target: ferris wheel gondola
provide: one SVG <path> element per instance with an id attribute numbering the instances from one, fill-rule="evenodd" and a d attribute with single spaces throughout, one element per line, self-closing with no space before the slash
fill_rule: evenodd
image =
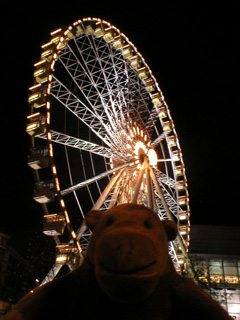
<path id="1" fill-rule="evenodd" d="M 161 219 L 172 219 L 178 224 L 179 234 L 176 240 L 170 243 L 169 251 L 175 267 L 179 272 L 191 270 L 187 252 L 189 243 L 190 220 L 189 201 L 184 163 L 177 133 L 166 102 L 157 82 L 145 60 L 126 36 L 108 22 L 94 18 L 87 18 L 75 22 L 65 30 L 59 29 L 51 33 L 51 40 L 42 46 L 41 60 L 34 65 L 34 84 L 29 90 L 30 113 L 27 119 L 27 131 L 31 137 L 32 144 L 29 156 L 29 164 L 35 171 L 36 181 L 34 199 L 43 204 L 44 218 L 44 233 L 53 236 L 57 245 L 56 264 L 44 281 L 49 281 L 54 277 L 63 264 L 67 264 L 71 270 L 82 261 L 91 232 L 85 227 L 84 220 L 85 214 L 93 208 L 101 210 L 105 210 L 117 204 L 133 202 L 143 204 L 153 209 Z"/>

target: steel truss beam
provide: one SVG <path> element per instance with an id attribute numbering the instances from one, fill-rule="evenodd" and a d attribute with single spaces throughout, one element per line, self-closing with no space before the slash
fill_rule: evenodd
<path id="1" fill-rule="evenodd" d="M 69 42 L 63 49 L 59 59 L 72 78 L 75 83 L 82 93 L 96 115 L 100 116 L 105 121 L 108 117 L 108 122 L 113 130 L 117 130 L 114 120 L 124 119 L 133 122 L 135 121 L 145 127 L 145 120 L 151 114 L 148 108 L 149 94 L 144 88 L 136 70 L 131 68 L 129 64 L 124 60 L 120 51 L 116 51 L 107 43 L 103 39 L 92 38 L 90 34 L 87 38 L 79 37 L 73 38 L 78 52 L 74 51 Z M 128 119 L 125 118 L 128 113 Z"/>
<path id="2" fill-rule="evenodd" d="M 52 268 L 44 279 L 41 283 L 41 286 L 48 282 L 53 280 L 57 275 L 60 270 L 61 270 L 62 266 L 61 264 L 54 264 Z"/>
<path id="3" fill-rule="evenodd" d="M 151 143 L 150 148 L 154 148 L 158 145 L 159 145 L 160 142 L 166 138 L 166 135 L 164 131 L 163 133 L 162 133 Z"/>
<path id="4" fill-rule="evenodd" d="M 52 130 L 50 130 L 51 134 L 51 141 L 60 144 L 62 144 L 69 147 L 77 148 L 77 149 L 93 153 L 103 157 L 110 158 L 118 160 L 122 160 L 126 158 L 125 156 L 118 152 L 117 153 L 114 149 L 114 154 L 109 148 L 84 140 L 77 138 Z M 42 139 L 47 139 L 47 135 L 42 135 L 38 137 Z"/>
<path id="5" fill-rule="evenodd" d="M 51 95 L 55 98 L 67 109 L 71 112 L 80 120 L 92 130 L 104 143 L 110 147 L 113 147 L 112 142 L 109 138 L 109 131 L 107 125 L 103 122 L 103 118 L 98 116 L 81 100 L 67 88 L 65 86 L 60 80 L 53 76 L 53 80 L 51 83 Z M 110 136 L 111 137 L 112 132 Z"/>
<path id="6" fill-rule="evenodd" d="M 86 186 L 92 183 L 104 178 L 105 177 L 126 167 L 130 164 L 128 163 L 120 166 L 107 171 L 96 176 L 92 178 L 86 180 L 77 184 L 66 189 L 61 191 L 61 195 L 64 196 L 70 193 Z"/>
<path id="7" fill-rule="evenodd" d="M 153 181 L 155 187 L 157 191 L 163 205 L 166 213 L 168 217 L 168 219 L 174 221 L 174 216 L 173 216 L 171 211 L 170 211 L 167 203 L 160 187 L 158 183 L 157 178 L 155 174 L 153 169 L 149 166 L 150 170 L 151 177 Z M 182 238 L 182 237 L 178 231 L 177 237 L 177 241 L 181 249 L 183 255 L 185 259 L 188 271 L 196 282 L 197 280 L 198 282 L 197 277 L 192 266 L 191 261 L 188 254 L 186 250 L 186 247 Z"/>

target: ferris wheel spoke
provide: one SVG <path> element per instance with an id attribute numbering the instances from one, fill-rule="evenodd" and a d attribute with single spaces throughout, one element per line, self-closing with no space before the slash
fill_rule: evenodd
<path id="1" fill-rule="evenodd" d="M 150 148 L 154 148 L 162 142 L 160 141 L 163 141 L 166 137 L 166 133 L 164 132 L 162 133 L 151 143 Z"/>
<path id="2" fill-rule="evenodd" d="M 156 201 L 158 197 L 161 201 L 159 203 L 157 200 L 160 213 L 160 217 L 169 219 L 174 221 L 178 220 L 179 216 L 179 213 L 183 211 L 183 209 L 178 205 L 178 201 L 170 195 L 170 194 L 162 184 L 157 179 L 152 168 L 151 169 L 151 175 L 156 191 Z M 190 273 L 194 274 L 186 249 L 186 242 L 183 238 L 183 237 L 179 232 L 177 236 L 177 241 L 184 257 L 187 261 Z"/>
<path id="3" fill-rule="evenodd" d="M 160 197 L 159 197 L 157 192 L 155 188 L 154 193 L 155 207 L 155 211 L 156 211 L 160 219 L 168 219 L 168 216 L 161 201 Z"/>
<path id="4" fill-rule="evenodd" d="M 117 97 L 124 91 L 119 89 L 126 87 L 126 80 L 122 83 L 117 81 L 116 73 L 114 71 L 111 52 L 106 42 L 102 40 L 101 46 L 105 46 L 107 49 L 104 57 L 99 57 L 99 47 L 96 47 L 96 39 L 92 37 L 92 44 L 88 46 L 87 50 L 85 49 L 86 43 L 82 49 L 82 43 L 79 43 L 79 39 L 74 39 L 76 46 L 81 57 L 81 59 L 78 58 L 69 44 L 65 47 L 63 52 L 60 56 L 60 60 L 72 78 L 74 83 L 80 90 L 96 115 L 102 119 L 107 118 L 107 125 L 104 119 L 105 128 L 113 142 L 115 133 L 119 128 L 119 119 L 126 119 L 121 109 L 126 104 L 129 111 L 131 104 L 131 110 L 134 110 L 134 114 L 127 112 L 128 118 L 124 123 L 129 122 L 129 118 L 144 127 L 146 120 L 149 116 L 148 103 L 150 98 L 148 93 L 140 82 L 137 72 L 126 67 L 126 62 L 123 63 L 122 56 L 120 59 L 124 73 L 128 73 L 128 85 L 127 95 L 122 95 L 121 99 L 121 108 L 116 107 L 119 105 Z M 76 70 L 80 69 L 78 73 L 78 77 L 76 77 Z M 119 108 L 122 112 L 118 112 Z M 88 39 L 91 39 L 89 34 Z"/>
<path id="5" fill-rule="evenodd" d="M 162 193 L 165 199 L 169 209 L 176 219 L 178 217 L 178 213 L 183 210 L 182 209 L 181 207 L 178 203 L 178 201 L 175 193 L 175 197 L 173 197 L 173 196 L 167 188 L 158 180 L 161 187 Z"/>
<path id="6" fill-rule="evenodd" d="M 149 112 L 148 105 L 150 98 L 148 93 L 145 89 L 145 88 L 141 83 L 134 70 L 128 69 L 129 82 L 128 83 L 128 113 L 133 123 L 135 122 L 144 128 L 146 127 L 146 123 L 149 116 Z"/>
<path id="7" fill-rule="evenodd" d="M 113 81 L 117 84 L 115 84 L 115 88 L 110 90 L 113 92 L 113 105 L 115 105 L 118 110 L 117 114 L 119 114 L 118 119 L 124 119 L 126 124 L 125 112 L 127 108 L 125 107 L 127 106 L 126 99 L 124 93 L 125 87 L 127 82 L 126 71 L 126 62 L 121 58 L 123 57 L 119 55 L 115 55 L 115 59 L 113 58 L 114 56 L 113 50 L 111 46 L 110 47 L 111 53 L 110 55 L 112 63 L 112 69 L 114 70 L 114 74 L 115 80 Z"/>
<path id="8" fill-rule="evenodd" d="M 101 208 L 101 207 L 104 203 L 109 194 L 116 183 L 123 173 L 124 171 L 124 167 L 126 167 L 126 165 L 119 167 L 120 168 L 120 172 L 112 177 L 108 184 L 105 188 L 93 207 L 93 209 L 97 210 Z"/>
<path id="9" fill-rule="evenodd" d="M 174 221 L 175 220 L 174 217 L 175 215 L 173 211 L 172 213 L 172 208 L 171 203 L 167 197 L 166 192 L 165 194 L 163 193 L 153 169 L 150 166 L 151 177 L 152 179 L 158 195 L 164 208 L 164 210 L 166 213 L 167 218 Z M 177 237 L 177 241 L 180 248 L 184 257 L 188 263 L 189 271 L 194 277 L 195 275 L 191 265 L 186 248 L 186 246 L 181 234 L 178 231 Z M 182 209 L 180 208 L 179 208 L 180 210 Z"/>
<path id="10" fill-rule="evenodd" d="M 113 47 L 103 39 L 97 39 L 92 35 L 88 37 L 92 40 L 94 55 L 96 56 L 97 64 L 100 70 L 91 69 L 90 67 L 91 76 L 97 75 L 97 82 L 100 81 L 98 85 L 101 89 L 101 95 L 106 105 L 109 106 L 110 113 L 113 119 L 125 119 L 125 123 L 130 121 L 126 117 L 129 113 L 129 104 L 139 115 L 137 123 L 141 123 L 142 119 L 140 112 L 141 108 L 140 107 L 139 102 L 145 102 L 145 98 L 144 99 L 138 94 L 137 98 L 135 93 L 139 91 L 139 79 L 136 71 L 130 68 L 123 56 L 121 50 L 113 50 Z M 145 103 L 145 111 L 148 110 L 147 104 Z M 134 101 L 135 99 L 138 103 L 136 108 Z M 130 70 L 132 70 L 131 74 L 135 76 L 129 76 Z M 89 63 L 92 63 L 91 58 Z M 96 63 L 93 67 L 96 68 Z"/>
<path id="11" fill-rule="evenodd" d="M 154 210 L 155 203 L 154 198 L 154 194 L 152 180 L 150 176 L 150 170 L 148 166 L 145 170 L 146 177 L 147 193 L 147 203 L 149 208 L 153 210 Z"/>
<path id="12" fill-rule="evenodd" d="M 163 193 L 161 189 L 163 196 L 163 197 L 167 197 L 165 200 L 165 202 L 167 206 L 168 209 L 166 211 L 166 207 L 162 201 L 161 195 L 160 195 L 158 191 L 156 191 L 155 196 L 156 194 L 156 198 L 160 199 L 159 207 L 161 214 L 167 218 L 168 220 L 169 218 L 169 212 L 170 212 L 172 217 L 175 217 L 175 221 L 178 215 L 178 212 L 181 211 L 181 208 L 176 209 L 175 206 L 177 203 L 169 194 L 165 189 Z M 173 219 L 174 221 L 174 218 Z"/>
<path id="13" fill-rule="evenodd" d="M 53 280 L 57 275 L 58 273 L 61 269 L 63 265 L 59 264 L 54 264 L 52 268 L 48 273 L 47 275 L 41 283 L 41 286 L 48 282 Z"/>
<path id="14" fill-rule="evenodd" d="M 115 119 L 115 121 L 119 119 L 124 119 L 124 115 L 121 104 L 123 100 L 118 100 L 119 96 L 122 92 L 122 88 L 126 85 L 126 76 L 122 77 L 126 74 L 125 66 L 125 62 L 119 54 L 115 54 L 113 60 L 113 56 L 112 47 L 107 42 L 102 39 L 96 39 L 93 35 L 90 39 L 92 43 L 94 53 L 97 58 L 98 65 L 98 69 L 96 72 L 92 72 L 93 77 L 97 73 L 97 81 L 103 82 L 104 79 L 104 86 L 101 86 L 101 95 L 104 105 L 109 106 L 107 112 L 110 111 L 111 119 Z M 112 123 L 114 130 L 116 130 L 116 124 Z M 118 66 L 118 72 L 115 71 Z"/>
<path id="15" fill-rule="evenodd" d="M 109 133 L 111 134 L 106 126 L 103 121 L 103 118 L 96 116 L 96 114 L 75 95 L 58 79 L 53 75 L 53 80 L 51 84 L 51 95 L 55 98 L 67 109 L 72 113 L 93 131 L 104 143 L 110 147 L 112 147 L 112 143 L 109 139 Z"/>
<path id="16" fill-rule="evenodd" d="M 161 159 L 158 159 L 157 161 L 158 163 L 163 162 L 171 162 L 175 161 L 171 158 L 165 158 Z"/>
<path id="17" fill-rule="evenodd" d="M 156 130 L 156 123 L 158 120 L 169 116 L 167 109 L 168 109 L 166 103 L 162 94 L 159 94 L 157 98 L 152 97 L 154 98 L 152 99 L 156 101 L 151 111 L 146 125 L 146 129 L 150 132 L 152 132 L 155 128 Z M 159 143 L 161 141 L 160 139 Z M 164 136 L 163 137 L 164 139 Z"/>
<path id="18" fill-rule="evenodd" d="M 51 141 L 66 146 L 74 148 L 96 154 L 103 157 L 119 160 L 126 158 L 123 155 L 122 157 L 120 153 L 117 154 L 115 151 L 114 155 L 109 148 L 102 146 L 100 146 L 96 144 L 89 141 L 84 140 L 77 138 L 52 130 L 50 130 L 51 136 Z M 44 136 L 40 136 L 41 139 L 47 139 L 47 135 L 42 135 Z"/>
<path id="19" fill-rule="evenodd" d="M 129 163 L 124 163 L 126 164 L 120 165 L 120 166 L 102 173 L 92 178 L 86 180 L 70 187 L 61 191 L 61 195 L 64 196 L 72 192 L 89 185 L 102 179 L 113 173 L 118 171 L 125 167 L 129 166 Z"/>
<path id="20" fill-rule="evenodd" d="M 86 73 L 94 87 L 99 88 L 99 91 L 102 101 L 99 106 L 99 110 L 103 110 L 102 106 L 106 107 L 105 111 L 109 113 L 110 117 L 109 121 L 120 118 L 124 119 L 131 106 L 135 111 L 134 118 L 138 115 L 136 119 L 133 119 L 131 114 L 131 120 L 137 120 L 136 122 L 144 124 L 143 120 L 146 116 L 145 114 L 143 118 L 143 112 L 145 113 L 149 112 L 147 102 L 149 98 L 148 94 L 142 85 L 137 72 L 128 66 L 123 58 L 121 50 L 117 50 L 113 52 L 112 46 L 103 39 L 97 39 L 92 35 L 88 36 L 89 44 L 91 41 L 91 55 L 87 54 L 87 51 L 79 50 L 81 57 L 84 61 L 84 63 L 87 67 Z M 75 39 L 78 48 L 81 49 L 82 43 L 77 39 Z M 95 107 L 96 109 L 96 98 L 94 98 Z"/>
<path id="21" fill-rule="evenodd" d="M 92 46 L 90 45 L 87 52 L 87 55 L 86 57 L 83 53 L 87 50 L 82 50 L 79 48 L 80 44 L 78 42 L 77 48 L 83 62 L 83 64 L 72 49 L 69 43 L 62 54 L 61 54 L 59 59 L 64 67 L 67 71 L 71 77 L 75 85 L 81 92 L 84 96 L 93 111 L 98 117 L 102 117 L 107 118 L 108 122 L 113 126 L 113 118 L 109 111 L 107 105 L 103 99 L 102 95 L 99 90 L 103 84 L 96 83 L 93 76 L 93 72 L 96 68 L 96 56 L 89 54 L 88 51 L 92 51 Z M 75 73 L 77 69 L 79 72 Z M 86 45 L 85 41 L 84 43 L 85 47 Z M 103 82 L 102 78 L 100 82 Z M 91 70 L 89 69 L 91 65 Z M 76 78 L 76 73 L 78 75 Z"/>
<path id="22" fill-rule="evenodd" d="M 139 193 L 140 188 L 142 183 L 143 177 L 144 172 L 146 167 L 146 162 L 145 160 L 141 167 L 136 181 L 135 187 L 133 191 L 132 201 L 130 202 L 135 203 L 137 203 L 137 201 Z"/>
<path id="23" fill-rule="evenodd" d="M 117 120 L 120 118 L 124 119 L 122 112 L 117 112 L 118 108 L 121 111 L 122 98 L 120 102 L 116 99 L 122 91 L 121 86 L 124 87 L 125 83 L 117 83 L 118 87 L 116 85 L 116 81 L 117 75 L 114 69 L 110 48 L 104 40 L 95 39 L 95 37 L 89 35 L 87 38 L 89 42 L 83 41 L 83 38 L 74 38 L 75 46 L 78 51 L 78 57 L 74 52 L 69 44 L 64 51 L 64 55 L 61 56 L 61 60 L 79 88 L 91 105 L 95 113 L 96 113 L 101 117 L 107 117 L 112 129 L 116 131 L 116 126 L 113 119 Z M 125 70 L 120 71 L 124 74 Z M 80 73 L 75 71 L 79 69 Z"/>
<path id="24" fill-rule="evenodd" d="M 168 176 L 162 172 L 158 169 L 156 167 L 155 171 L 155 175 L 156 173 L 157 178 L 160 182 L 165 184 L 174 189 L 176 189 L 176 185 L 177 185 L 176 181 L 172 178 Z M 164 160 L 163 161 L 163 162 L 167 160 L 166 159 Z"/>
<path id="25" fill-rule="evenodd" d="M 161 201 L 163 207 L 167 215 L 168 219 L 175 221 L 174 217 L 177 217 L 178 215 L 178 211 L 182 210 L 181 209 L 178 205 L 177 202 L 169 193 L 164 187 L 161 182 L 157 177 L 156 173 L 154 172 L 153 168 L 149 167 L 150 168 L 150 172 L 151 178 L 154 184 L 157 194 Z"/>
<path id="26" fill-rule="evenodd" d="M 110 199 L 108 208 L 111 208 L 112 207 L 117 203 L 118 197 L 120 193 L 121 183 L 122 185 L 123 177 L 125 176 L 124 171 L 123 173 L 118 180 L 115 186 L 115 188 L 112 194 L 111 199 Z"/>
<path id="27" fill-rule="evenodd" d="M 154 105 L 149 115 L 145 128 L 150 134 L 154 129 L 156 121 L 159 119 L 158 112 L 157 108 Z"/>
<path id="28" fill-rule="evenodd" d="M 175 248 L 174 247 L 173 242 L 170 242 L 169 245 L 169 250 L 168 252 L 172 260 L 174 266 L 176 270 L 179 270 L 177 271 L 181 270 L 180 264 L 179 264 Z"/>

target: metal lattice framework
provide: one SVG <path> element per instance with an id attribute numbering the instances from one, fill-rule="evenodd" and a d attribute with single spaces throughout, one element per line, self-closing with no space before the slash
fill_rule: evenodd
<path id="1" fill-rule="evenodd" d="M 31 111 L 28 117 L 27 131 L 32 137 L 32 146 L 29 164 L 35 169 L 36 183 L 34 199 L 42 204 L 46 220 L 44 232 L 54 237 L 57 247 L 56 263 L 44 281 L 48 281 L 55 277 L 62 265 L 67 264 L 71 270 L 80 263 L 90 235 L 84 223 L 84 216 L 92 208 L 105 210 L 117 204 L 130 202 L 143 204 L 153 209 L 161 219 L 171 219 L 177 223 L 179 230 L 178 238 L 169 245 L 169 251 L 176 269 L 180 272 L 184 270 L 191 270 L 188 254 L 190 224 L 187 183 L 182 155 L 176 131 L 167 105 L 157 82 L 144 59 L 127 37 L 108 22 L 93 18 L 87 18 L 76 22 L 65 30 L 59 29 L 51 33 L 51 41 L 42 46 L 41 60 L 35 64 L 35 83 L 30 89 L 29 100 Z M 53 187 L 48 181 L 51 172 Z M 42 160 L 48 158 L 47 164 Z M 49 192 L 55 193 L 50 197 Z"/>

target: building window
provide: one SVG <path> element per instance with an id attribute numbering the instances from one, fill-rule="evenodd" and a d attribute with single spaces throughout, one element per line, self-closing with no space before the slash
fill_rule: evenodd
<path id="1" fill-rule="evenodd" d="M 227 306 L 227 310 L 229 314 L 234 318 L 232 319 L 240 320 L 240 289 L 234 288 L 228 288 L 227 290 L 226 288 Z"/>
<path id="2" fill-rule="evenodd" d="M 210 258 L 198 255 L 199 256 L 192 257 L 195 270 L 198 275 L 200 282 L 202 287 L 210 293 L 212 297 L 220 303 L 225 310 L 229 313 L 232 318 L 236 320 L 240 320 L 240 260 L 228 257 Z"/>
<path id="3" fill-rule="evenodd" d="M 238 284 L 239 282 L 238 269 L 238 265 L 236 260 L 225 260 L 223 261 L 224 271 L 225 279 L 225 283 L 234 284 Z"/>
<path id="4" fill-rule="evenodd" d="M 222 283 L 224 282 L 223 271 L 222 263 L 221 259 L 214 259 L 210 260 L 209 261 L 209 274 L 210 282 L 213 283 Z"/>

